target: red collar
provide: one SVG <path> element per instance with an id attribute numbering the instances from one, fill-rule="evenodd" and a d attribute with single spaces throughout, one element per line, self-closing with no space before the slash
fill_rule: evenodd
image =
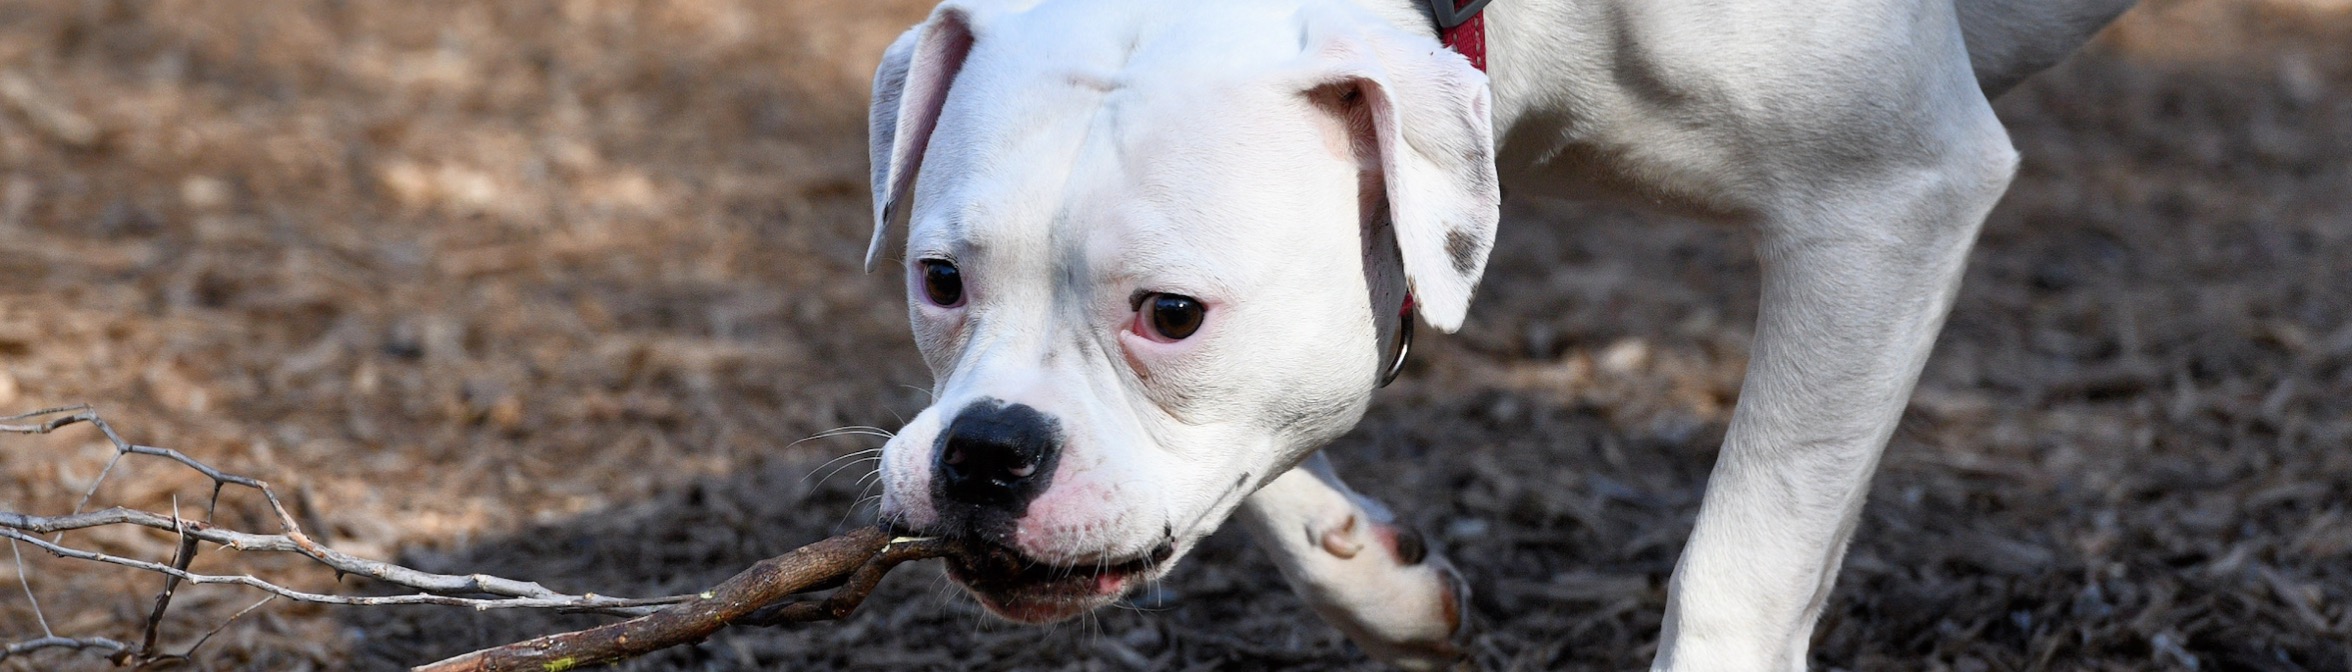
<path id="1" fill-rule="evenodd" d="M 1486 58 L 1486 40 L 1482 10 L 1492 0 L 1429 0 L 1432 12 L 1438 26 L 1438 35 L 1442 43 L 1465 56 L 1473 66 L 1483 72 L 1487 69 Z"/>

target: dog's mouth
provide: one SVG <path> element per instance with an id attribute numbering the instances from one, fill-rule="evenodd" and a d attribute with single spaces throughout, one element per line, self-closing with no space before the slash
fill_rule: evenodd
<path id="1" fill-rule="evenodd" d="M 1063 620 L 1113 602 L 1142 581 L 1158 575 L 1175 555 L 1174 542 L 1164 542 L 1142 554 L 1060 565 L 1036 561 L 1011 548 L 987 542 L 967 542 L 962 552 L 949 556 L 946 563 L 950 578 L 962 585 L 990 611 L 1010 620 L 1035 624 Z"/>

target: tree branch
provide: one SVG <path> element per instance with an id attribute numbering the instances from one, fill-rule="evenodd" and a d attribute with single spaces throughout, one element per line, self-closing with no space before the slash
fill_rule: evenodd
<path id="1" fill-rule="evenodd" d="M 0 661 L 5 661 L 15 656 L 28 654 L 42 649 L 97 650 L 119 655 L 132 651 L 131 646 L 115 640 L 97 637 L 87 638 L 74 638 L 55 636 L 46 636 L 39 638 L 12 643 L 0 648 Z"/>
<path id="2" fill-rule="evenodd" d="M 589 594 L 569 596 L 536 583 L 480 574 L 456 575 L 437 574 L 349 555 L 317 544 L 306 545 L 287 535 L 262 535 L 229 530 L 198 521 L 175 521 L 165 516 L 146 511 L 114 507 L 98 511 L 60 516 L 35 516 L 0 510 L 0 535 L 36 544 L 56 555 L 156 571 L 147 562 L 66 548 L 59 544 L 9 532 L 47 533 L 110 525 L 130 525 L 184 533 L 188 538 L 211 543 L 231 550 L 297 553 L 344 574 L 364 576 L 432 594 L 382 597 L 350 597 L 303 593 L 248 577 L 209 577 L 190 580 L 200 583 L 237 583 L 272 592 L 293 600 L 344 605 L 401 604 L 435 604 L 470 607 L 480 610 L 511 608 L 556 609 L 632 616 L 650 613 L 660 606 L 688 600 L 687 595 L 634 599 Z M 500 598 L 460 598 L 447 594 L 490 594 Z"/>
<path id="3" fill-rule="evenodd" d="M 903 562 L 946 555 L 952 550 L 944 539 L 891 538 L 880 528 L 862 528 L 761 562 L 692 600 L 653 614 L 585 630 L 552 635 L 480 651 L 413 668 L 412 672 L 503 672 L 517 670 L 564 670 L 625 659 L 665 648 L 698 642 L 730 624 L 763 625 L 837 619 L 850 615 L 890 569 Z M 751 618 L 771 605 L 794 594 L 842 581 L 841 587 L 826 599 L 791 603 L 756 620 Z"/>
<path id="4" fill-rule="evenodd" d="M 89 406 L 51 408 L 0 419 L 0 433 L 47 434 L 78 423 L 97 427 L 117 451 L 69 514 L 47 516 L 0 510 L 0 538 L 34 546 L 59 557 L 125 567 L 166 576 L 164 587 L 154 598 L 136 647 L 114 639 L 61 637 L 45 630 L 42 637 L 5 645 L 0 660 L 48 648 L 105 652 L 118 664 L 183 660 L 220 628 L 216 627 L 181 654 L 157 651 L 158 629 L 180 583 L 241 585 L 272 595 L 237 613 L 239 617 L 276 598 L 344 606 L 447 605 L 481 610 L 523 608 L 633 616 L 629 620 L 479 651 L 417 668 L 430 672 L 531 669 L 554 670 L 623 659 L 701 640 L 729 625 L 767 625 L 837 619 L 848 616 L 898 563 L 950 554 L 956 549 L 948 540 L 894 537 L 878 528 L 862 528 L 761 562 L 708 591 L 690 595 L 638 599 L 556 592 L 537 583 L 480 574 L 439 574 L 353 556 L 311 540 L 266 481 L 223 472 L 174 450 L 127 443 Z M 214 488 L 203 521 L 173 514 L 120 507 L 82 511 L 116 465 L 129 455 L 168 459 L 212 479 Z M 342 574 L 365 576 L 417 592 L 396 595 L 350 596 L 308 592 L 246 574 L 199 574 L 188 567 L 205 542 L 228 550 L 296 554 Z M 177 543 L 170 562 L 158 562 L 68 546 L 63 539 L 68 531 L 105 526 L 142 527 L 175 535 Z M 267 534 L 227 529 L 210 521 L 222 488 L 231 485 L 257 490 L 276 519 L 279 533 Z M 793 594 L 835 587 L 826 598 L 786 603 Z"/>

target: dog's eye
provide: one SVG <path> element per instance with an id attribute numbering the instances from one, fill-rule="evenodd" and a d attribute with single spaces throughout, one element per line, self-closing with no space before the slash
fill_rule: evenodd
<path id="1" fill-rule="evenodd" d="M 1205 307 L 1197 300 L 1190 297 L 1170 294 L 1154 294 L 1147 298 L 1144 307 L 1148 313 L 1145 320 L 1157 335 L 1171 341 L 1184 339 L 1198 331 L 1205 318 Z"/>
<path id="2" fill-rule="evenodd" d="M 952 262 L 936 259 L 927 259 L 920 262 L 923 288 L 926 298 L 935 305 L 943 307 L 954 307 L 963 301 L 963 285 L 958 268 Z"/>

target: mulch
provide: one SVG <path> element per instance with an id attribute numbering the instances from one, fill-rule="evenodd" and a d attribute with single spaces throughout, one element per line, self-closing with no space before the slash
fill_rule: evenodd
<path id="1" fill-rule="evenodd" d="M 0 410 L 91 401 L 138 442 L 173 447 L 285 488 L 338 548 L 424 566 L 536 579 L 562 590 L 636 595 L 697 590 L 753 562 L 871 519 L 870 463 L 831 459 L 881 443 L 864 436 L 797 441 L 843 425 L 893 426 L 925 402 L 897 275 L 860 270 L 868 217 L 862 112 L 873 57 L 929 3 L 587 2 L 560 5 L 192 1 L 15 4 L 0 19 Z M 1811 655 L 1822 670 L 2352 670 L 2352 193 L 2352 8 L 2319 0 L 2150 0 L 2078 56 L 1998 101 L 2025 167 L 1986 227 L 1961 297 L 1883 467 Z M 1740 232 L 1597 206 L 1514 203 L 1468 329 L 1422 339 L 1410 369 L 1331 450 L 1342 474 L 1416 523 L 1474 582 L 1480 668 L 1629 670 L 1647 665 L 1673 561 L 1689 528 L 1746 359 L 1756 267 Z M 1117 608 L 1053 627 L 992 622 L 929 565 L 903 568 L 848 623 L 732 631 L 625 669 L 1372 669 L 1363 656 L 1305 609 L 1239 534 L 1220 533 L 1168 579 Z M 270 605 L 224 630 L 197 658 L 212 669 L 393 669 L 602 617 Z M 156 578 L 31 556 L 22 569 L 60 634 L 132 636 Z M 108 455 L 95 435 L 0 437 L 0 508 L 62 512 Z M 109 481 L 102 502 L 162 509 L 203 496 L 202 482 L 144 465 Z M 164 640 L 186 644 L 254 598 L 228 587 L 184 589 Z M 197 568 L 255 570 L 313 589 L 336 578 L 290 564 L 213 552 Z M 168 557 L 169 537 L 126 533 L 81 537 L 113 552 Z M 39 632 L 19 590 L 0 590 L 0 640 Z M 50 656 L 0 669 L 104 669 L 98 660 Z"/>

